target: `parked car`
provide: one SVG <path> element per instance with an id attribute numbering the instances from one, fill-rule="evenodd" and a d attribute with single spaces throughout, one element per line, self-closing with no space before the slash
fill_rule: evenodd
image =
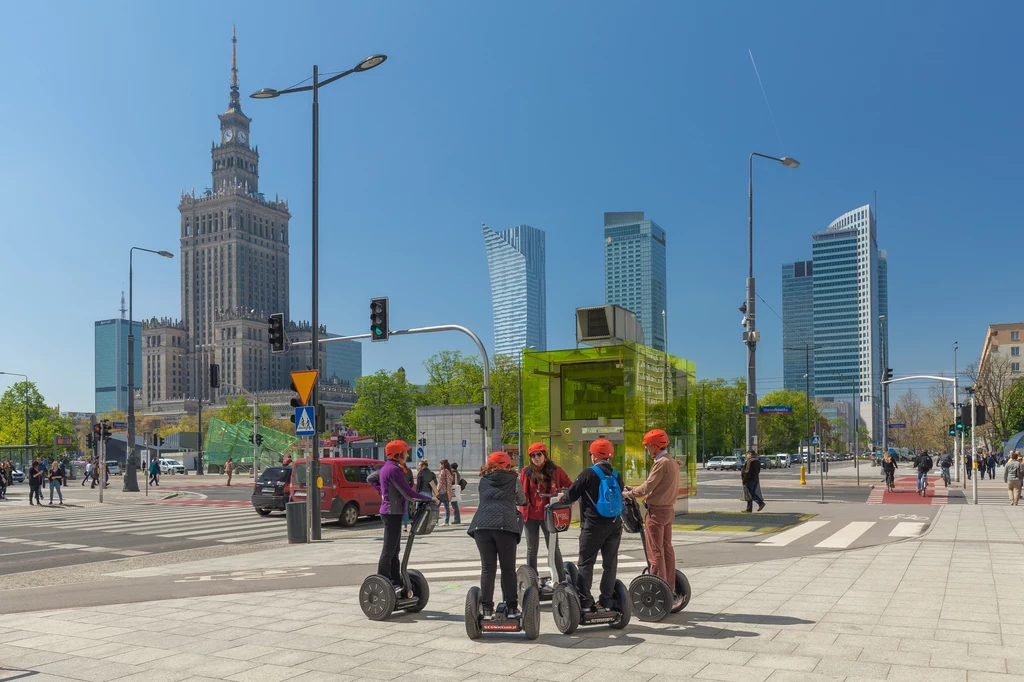
<path id="1" fill-rule="evenodd" d="M 374 459 L 328 457 L 320 459 L 320 474 L 323 486 L 321 493 L 321 516 L 339 520 L 340 525 L 344 527 L 354 526 L 359 517 L 378 515 L 380 510 L 381 497 L 367 481 L 368 476 L 385 463 Z M 291 493 L 293 501 L 305 501 L 307 496 L 306 487 L 306 459 L 294 461 L 292 467 Z"/>
<path id="2" fill-rule="evenodd" d="M 25 473 L 21 470 L 17 468 L 13 468 L 11 472 L 11 478 L 14 483 L 23 483 L 25 480 Z"/>
<path id="3" fill-rule="evenodd" d="M 258 479 L 254 485 L 251 502 L 256 512 L 262 516 L 269 515 L 271 511 L 284 511 L 286 503 L 290 501 L 292 468 L 288 466 L 282 467 L 270 467 L 261 472 Z"/>
<path id="4" fill-rule="evenodd" d="M 745 458 L 741 457 L 723 457 L 722 469 L 727 470 L 738 471 L 742 469 Z"/>
<path id="5" fill-rule="evenodd" d="M 764 455 L 759 455 L 758 458 L 762 469 L 765 470 L 773 468 L 772 464 L 768 456 Z"/>
<path id="6" fill-rule="evenodd" d="M 705 467 L 710 470 L 722 470 L 725 458 L 720 456 L 709 459 Z"/>
<path id="7" fill-rule="evenodd" d="M 159 461 L 160 470 L 162 474 L 185 474 L 185 468 L 183 464 L 177 460 L 160 458 Z"/>
<path id="8" fill-rule="evenodd" d="M 108 460 L 106 463 L 109 475 L 121 475 L 122 471 L 118 462 L 113 460 Z"/>
<path id="9" fill-rule="evenodd" d="M 779 460 L 780 464 L 783 468 L 790 468 L 796 459 L 796 456 L 788 453 L 778 454 L 777 456 Z"/>

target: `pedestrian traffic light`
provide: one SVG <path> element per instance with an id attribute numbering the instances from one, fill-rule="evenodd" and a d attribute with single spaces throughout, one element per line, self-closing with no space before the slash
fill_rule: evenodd
<path id="1" fill-rule="evenodd" d="M 210 388 L 219 388 L 220 384 L 219 377 L 219 364 L 211 364 L 209 369 L 210 377 Z"/>
<path id="2" fill-rule="evenodd" d="M 271 353 L 281 353 L 285 352 L 285 344 L 284 313 L 273 313 L 268 320 L 269 327 L 268 334 L 268 338 L 271 348 Z"/>
<path id="3" fill-rule="evenodd" d="M 101 441 L 102 435 L 102 427 L 100 423 L 96 423 L 93 428 L 93 446 L 98 447 Z"/>
<path id="4" fill-rule="evenodd" d="M 892 368 L 886 368 L 885 371 L 885 375 L 884 380 L 887 381 L 891 381 L 893 377 L 893 372 Z"/>
<path id="5" fill-rule="evenodd" d="M 985 405 L 979 404 L 975 404 L 975 426 L 981 426 L 986 424 L 986 417 L 987 411 Z"/>
<path id="6" fill-rule="evenodd" d="M 112 435 L 110 425 L 108 420 L 103 420 L 101 423 L 102 431 L 101 429 L 102 441 L 105 443 L 109 441 Z"/>
<path id="7" fill-rule="evenodd" d="M 420 438 L 418 441 L 418 445 L 422 447 L 422 446 L 426 446 L 426 439 L 424 438 Z"/>
<path id="8" fill-rule="evenodd" d="M 949 435 L 954 436 L 956 435 L 956 431 L 957 427 L 956 424 L 950 424 L 949 427 L 948 431 Z"/>
<path id="9" fill-rule="evenodd" d="M 86 444 L 88 450 L 92 450 L 94 446 L 93 436 L 91 432 L 88 432 L 86 438 Z"/>
<path id="10" fill-rule="evenodd" d="M 958 422 L 962 424 L 970 424 L 971 420 L 971 406 L 969 403 L 961 406 Z"/>
<path id="11" fill-rule="evenodd" d="M 494 408 L 490 407 L 488 415 L 488 408 L 483 406 L 473 411 L 477 416 L 474 421 L 485 431 L 491 428 L 494 423 Z"/>
<path id="12" fill-rule="evenodd" d="M 256 439 L 256 445 L 261 446 L 263 442 L 263 435 L 257 433 L 255 437 Z"/>
<path id="13" fill-rule="evenodd" d="M 371 341 L 387 341 L 389 334 L 388 297 L 372 298 L 370 304 L 370 321 Z"/>

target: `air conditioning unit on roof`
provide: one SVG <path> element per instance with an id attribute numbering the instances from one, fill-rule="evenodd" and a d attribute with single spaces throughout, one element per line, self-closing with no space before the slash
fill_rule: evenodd
<path id="1" fill-rule="evenodd" d="M 576 309 L 576 336 L 577 344 L 583 344 L 595 347 L 620 345 L 624 342 L 644 344 L 643 329 L 633 312 L 616 305 L 606 305 L 598 307 L 580 308 Z"/>

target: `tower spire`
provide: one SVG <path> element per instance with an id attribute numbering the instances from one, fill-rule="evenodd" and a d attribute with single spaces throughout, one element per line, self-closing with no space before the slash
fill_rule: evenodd
<path id="1" fill-rule="evenodd" d="M 230 98 L 229 110 L 233 110 L 241 112 L 237 73 L 237 40 L 235 27 L 233 24 L 232 33 L 232 60 Z"/>
<path id="2" fill-rule="evenodd" d="M 124 292 L 122 289 L 121 296 L 121 303 L 120 307 L 121 319 L 124 320 L 127 309 L 125 305 L 125 299 Z"/>

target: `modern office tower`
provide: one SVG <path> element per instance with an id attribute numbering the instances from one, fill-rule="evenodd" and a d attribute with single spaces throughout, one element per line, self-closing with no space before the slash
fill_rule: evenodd
<path id="1" fill-rule="evenodd" d="M 534 347 L 541 350 L 546 349 L 546 287 L 545 264 L 545 232 L 527 225 L 519 225 L 503 231 L 494 231 L 484 224 L 483 233 L 490 278 L 494 324 L 494 354 L 518 354 L 523 348 Z"/>
<path id="2" fill-rule="evenodd" d="M 878 247 L 875 218 L 868 204 L 844 214 L 831 223 L 825 231 L 813 235 L 813 275 L 815 367 L 814 394 L 818 399 L 856 401 L 859 420 L 867 428 L 871 441 L 880 441 L 882 426 L 880 380 L 882 373 L 879 316 L 888 314 L 887 255 Z M 886 319 L 885 330 L 890 327 Z"/>
<path id="3" fill-rule="evenodd" d="M 605 303 L 621 306 L 635 313 L 644 331 L 644 345 L 662 351 L 666 350 L 666 337 L 664 312 L 666 308 L 666 271 L 665 232 L 653 220 L 645 220 L 643 212 L 605 212 L 604 217 L 605 261 Z"/>
<path id="4" fill-rule="evenodd" d="M 362 345 L 357 341 L 338 341 L 324 344 L 326 351 L 326 362 L 324 366 L 324 380 L 329 381 L 338 381 L 345 382 L 354 387 L 356 379 L 362 376 Z M 341 336 L 340 335 L 327 333 L 328 338 Z"/>
<path id="5" fill-rule="evenodd" d="M 813 261 L 800 261 L 782 265 L 782 312 L 783 326 L 782 335 L 784 378 L 784 388 L 804 392 L 809 391 L 809 398 L 814 399 L 814 359 L 813 355 L 814 335 Z"/>
<path id="6" fill-rule="evenodd" d="M 128 320 L 121 318 L 95 321 L 94 328 L 95 387 L 95 401 L 94 410 L 97 415 L 116 410 L 127 410 L 128 402 L 128 347 L 129 325 Z M 141 386 L 142 376 L 140 369 L 142 350 L 141 323 L 136 321 L 133 325 L 135 347 L 134 354 L 136 384 Z"/>

